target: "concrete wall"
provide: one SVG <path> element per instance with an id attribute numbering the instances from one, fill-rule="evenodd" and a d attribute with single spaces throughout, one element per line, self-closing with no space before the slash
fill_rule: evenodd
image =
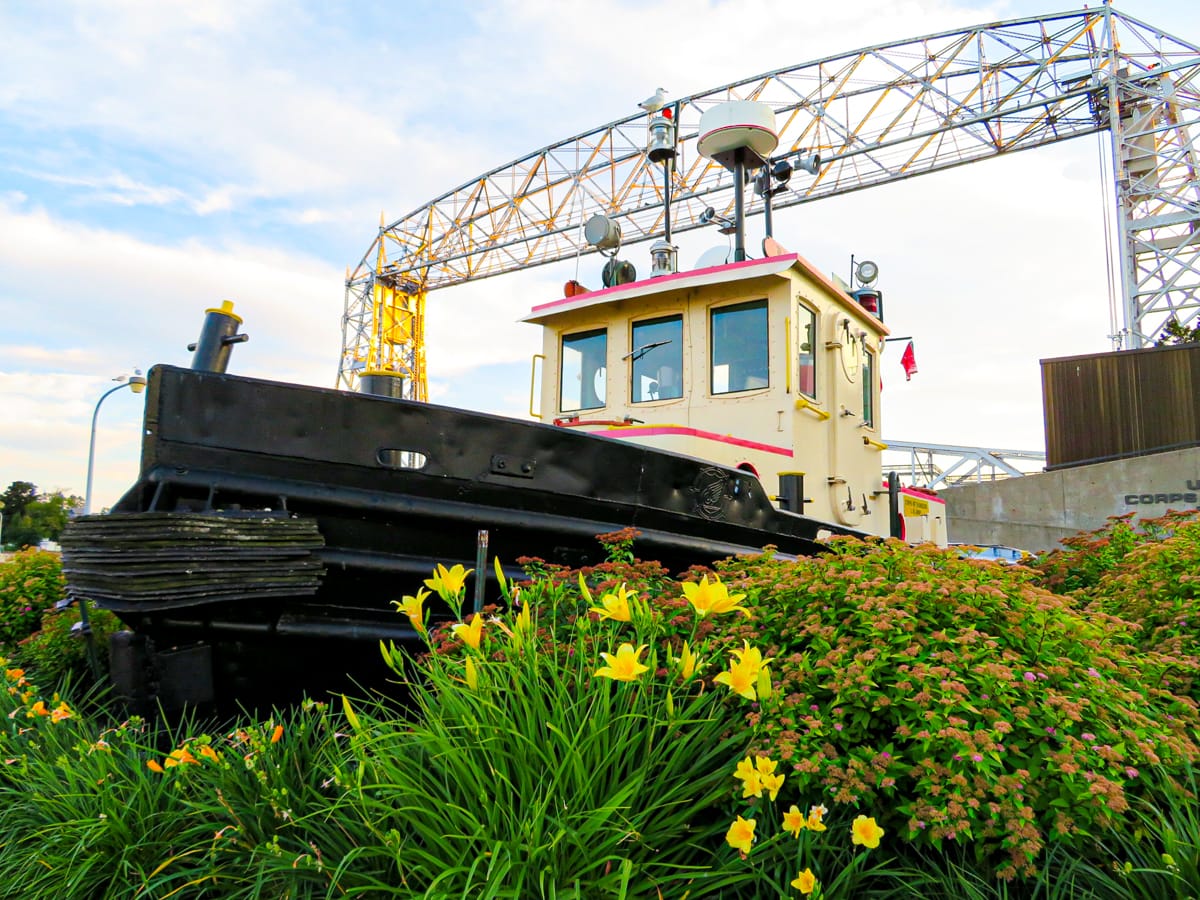
<path id="1" fill-rule="evenodd" d="M 1160 516 L 1170 510 L 1196 509 L 1200 500 L 1200 447 L 1063 469 L 994 482 L 958 485 L 938 491 L 947 504 L 949 540 L 953 542 L 1006 545 L 1033 551 L 1054 549 L 1061 538 L 1102 527 L 1108 517 L 1133 511 L 1145 519 Z"/>

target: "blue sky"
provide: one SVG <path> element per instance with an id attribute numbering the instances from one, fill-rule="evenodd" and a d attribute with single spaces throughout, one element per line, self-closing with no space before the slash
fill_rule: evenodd
<path id="1" fill-rule="evenodd" d="M 667 0 L 663 2 L 329 3 L 216 0 L 187 5 L 129 1 L 0 5 L 0 487 L 18 479 L 82 495 L 91 409 L 113 376 L 160 362 L 186 365 L 205 308 L 233 299 L 252 341 L 235 349 L 232 371 L 332 387 L 340 345 L 344 271 L 369 247 L 382 211 L 392 220 L 477 174 L 547 144 L 629 114 L 660 83 L 679 97 L 758 73 L 864 45 L 1057 8 L 1026 2 L 852 2 L 841 4 Z M 1081 140 L 783 212 L 776 235 L 826 269 L 844 271 L 850 252 L 879 261 L 894 330 L 917 336 L 919 375 L 904 383 L 896 361 L 885 361 L 885 435 L 898 439 L 1039 449 L 1042 445 L 1039 358 L 1108 349 L 1099 155 L 1095 141 Z M 432 399 L 518 415 L 526 406 L 530 354 L 537 351 L 537 329 L 515 323 L 532 305 L 553 298 L 570 271 L 549 267 L 433 294 L 428 312 Z M 111 504 L 135 476 L 141 399 L 123 390 L 105 401 L 98 431 L 96 506 Z M 1200 13 L 1191 2 L 1145 2 L 1118 7 L 1187 40 L 1200 41 Z M 680 252 L 685 265 L 706 246 L 693 241 Z"/>

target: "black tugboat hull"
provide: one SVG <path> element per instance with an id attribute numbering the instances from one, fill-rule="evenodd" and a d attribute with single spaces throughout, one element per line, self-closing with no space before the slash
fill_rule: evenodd
<path id="1" fill-rule="evenodd" d="M 343 671 L 356 655 L 373 654 L 378 639 L 411 640 L 416 636 L 388 602 L 415 591 L 436 563 L 474 565 L 479 531 L 488 531 L 488 553 L 512 567 L 521 555 L 574 566 L 603 561 L 596 535 L 632 526 L 639 531 L 637 552 L 674 570 L 773 545 L 789 556 L 817 553 L 822 535 L 847 530 L 776 509 L 756 478 L 749 473 L 666 452 L 548 425 L 408 401 L 161 366 L 149 375 L 140 476 L 108 515 L 79 519 L 64 536 L 64 567 L 72 594 L 114 611 L 137 633 L 163 646 L 230 646 L 232 655 L 271 661 L 269 669 L 317 652 Z"/>

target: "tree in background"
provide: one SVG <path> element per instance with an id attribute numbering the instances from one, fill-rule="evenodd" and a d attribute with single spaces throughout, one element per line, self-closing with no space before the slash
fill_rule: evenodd
<path id="1" fill-rule="evenodd" d="M 1200 342 L 1200 324 L 1193 328 L 1189 328 L 1180 324 L 1176 318 L 1172 316 L 1164 325 L 1159 338 L 1155 343 L 1155 347 L 1171 346 L 1196 342 Z"/>
<path id="2" fill-rule="evenodd" d="M 3 539 L 4 545 L 13 547 L 35 546 L 42 540 L 57 540 L 65 527 L 70 516 L 82 507 L 82 499 L 73 495 L 67 495 L 60 491 L 40 494 L 34 484 L 22 481 L 15 481 L 0 495 L 4 517 Z"/>
<path id="3" fill-rule="evenodd" d="M 24 514 L 28 505 L 37 499 L 37 489 L 34 484 L 22 481 L 14 481 L 0 496 L 6 518 L 15 519 Z"/>

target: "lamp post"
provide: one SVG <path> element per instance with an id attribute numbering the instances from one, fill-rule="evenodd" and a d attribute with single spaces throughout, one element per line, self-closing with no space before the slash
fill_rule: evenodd
<path id="1" fill-rule="evenodd" d="M 131 376 L 125 381 L 101 395 L 96 405 L 92 416 L 83 514 L 88 516 L 91 512 L 95 449 L 98 414 L 103 401 L 110 395 L 127 387 L 135 393 L 141 393 L 146 385 L 146 379 L 140 372 L 135 370 L 135 374 Z"/>
<path id="2" fill-rule="evenodd" d="M 91 512 L 97 421 L 101 405 L 108 396 L 128 386 L 134 393 L 141 393 L 146 387 L 146 378 L 137 369 L 134 374 L 124 381 L 124 376 L 120 376 L 121 383 L 102 394 L 97 402 L 92 416 L 83 514 L 88 516 Z M 96 678 L 100 678 L 101 672 L 95 651 L 88 615 L 86 598 L 81 596 L 77 598 L 68 596 L 63 603 L 69 604 L 73 599 L 78 601 L 80 620 L 80 630 L 87 644 L 87 653 L 90 666 Z"/>

